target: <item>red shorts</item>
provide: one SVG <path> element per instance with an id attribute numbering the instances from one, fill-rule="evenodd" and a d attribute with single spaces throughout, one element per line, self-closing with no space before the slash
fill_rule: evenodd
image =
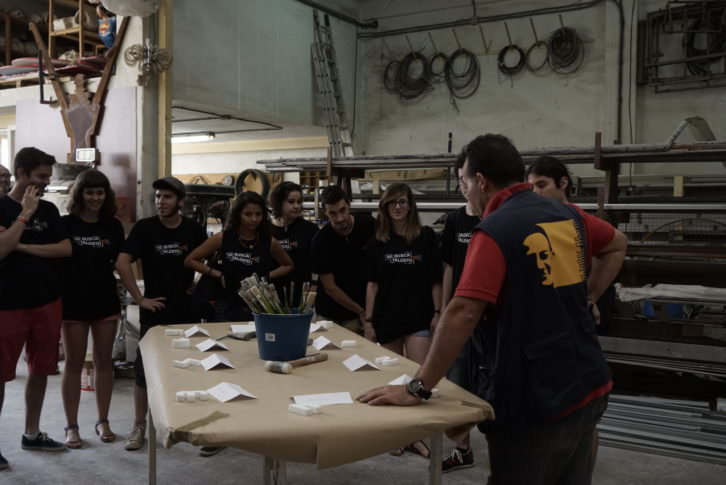
<path id="1" fill-rule="evenodd" d="M 61 300 L 59 299 L 42 306 L 28 309 L 0 310 L 0 382 L 8 382 L 15 378 L 15 370 L 23 347 L 25 344 L 28 357 L 28 369 L 30 374 L 45 376 L 54 374 L 57 368 L 58 354 L 62 316 L 62 309 Z"/>

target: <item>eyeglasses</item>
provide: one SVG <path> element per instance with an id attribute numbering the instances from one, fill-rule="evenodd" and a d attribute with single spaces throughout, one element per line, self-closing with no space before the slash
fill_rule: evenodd
<path id="1" fill-rule="evenodd" d="M 406 198 L 402 198 L 397 200 L 388 202 L 388 205 L 391 206 L 395 207 L 397 206 L 401 207 L 405 207 L 408 205 L 408 201 Z"/>

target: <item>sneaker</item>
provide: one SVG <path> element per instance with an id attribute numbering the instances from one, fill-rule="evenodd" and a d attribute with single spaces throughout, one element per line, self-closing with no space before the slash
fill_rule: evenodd
<path id="1" fill-rule="evenodd" d="M 471 448 L 467 450 L 462 450 L 459 448 L 454 448 L 449 456 L 442 461 L 442 472 L 446 473 L 455 470 L 473 467 L 474 465 L 473 456 L 473 452 Z"/>
<path id="2" fill-rule="evenodd" d="M 47 434 L 43 432 L 39 432 L 36 437 L 32 440 L 23 435 L 21 441 L 21 447 L 25 450 L 48 451 L 62 451 L 66 449 L 66 445 L 49 438 Z"/>
<path id="3" fill-rule="evenodd" d="M 199 455 L 203 457 L 209 457 L 214 455 L 220 452 L 224 449 L 227 448 L 223 446 L 219 447 L 204 446 L 200 448 Z"/>
<path id="4" fill-rule="evenodd" d="M 0 452 L 0 470 L 6 469 L 9 467 L 9 463 L 8 462 Z"/>
<path id="5" fill-rule="evenodd" d="M 125 444 L 125 449 L 129 451 L 137 450 L 143 447 L 145 439 L 145 424 L 135 424 L 133 429 L 127 438 Z"/>

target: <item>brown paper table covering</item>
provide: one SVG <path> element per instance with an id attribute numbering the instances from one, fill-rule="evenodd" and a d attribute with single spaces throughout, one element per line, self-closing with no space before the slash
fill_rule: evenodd
<path id="1" fill-rule="evenodd" d="M 325 351 L 329 357 L 327 361 L 293 369 L 292 374 L 277 374 L 266 371 L 258 353 L 256 340 L 245 342 L 229 338 L 222 341 L 230 351 L 199 352 L 194 346 L 208 337 L 192 337 L 190 349 L 171 348 L 172 337 L 164 336 L 164 328 L 190 328 L 191 325 L 153 327 L 140 342 L 148 386 L 149 404 L 156 428 L 166 448 L 182 441 L 201 446 L 231 446 L 280 460 L 314 463 L 323 469 L 367 458 L 427 437 L 438 431 L 444 431 L 454 439 L 480 421 L 493 418 L 493 411 L 487 402 L 444 379 L 437 386 L 442 396 L 413 407 L 371 406 L 355 401 L 356 396 L 373 387 L 385 384 L 404 373 L 412 376 L 419 366 L 341 327 L 311 334 L 313 338 L 322 335 L 339 345 L 343 339 L 357 339 L 357 347 Z M 293 395 L 339 392 L 349 392 L 355 403 L 321 407 L 320 415 L 302 416 L 289 413 L 287 409 Z M 211 397 L 209 401 L 175 402 L 176 391 L 206 390 L 223 381 L 239 385 L 258 397 L 222 403 Z M 172 361 L 192 358 L 201 360 L 214 352 L 225 355 L 236 368 L 206 371 L 202 367 L 176 368 Z M 341 362 L 356 353 L 372 362 L 380 356 L 398 357 L 400 363 L 377 370 L 349 371 Z M 230 332 L 230 323 L 209 323 L 198 325 L 209 331 L 211 338 L 218 338 Z M 310 345 L 308 354 L 318 352 Z"/>

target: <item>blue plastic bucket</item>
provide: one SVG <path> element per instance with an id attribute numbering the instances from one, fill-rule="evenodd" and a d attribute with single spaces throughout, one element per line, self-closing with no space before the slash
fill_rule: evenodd
<path id="1" fill-rule="evenodd" d="M 296 314 L 260 314 L 254 313 L 254 317 L 259 355 L 262 360 L 287 361 L 305 357 L 312 313 Z"/>

